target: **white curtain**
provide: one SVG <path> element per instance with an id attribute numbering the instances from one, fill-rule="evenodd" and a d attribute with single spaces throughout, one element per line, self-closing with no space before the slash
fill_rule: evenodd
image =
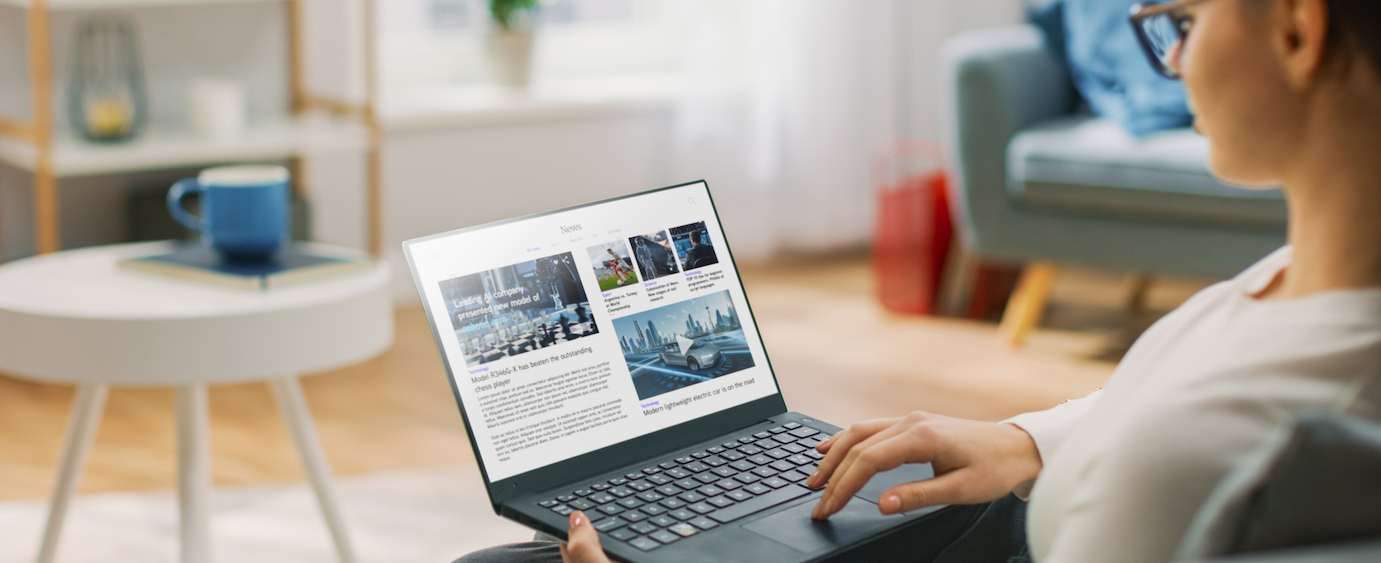
<path id="1" fill-rule="evenodd" d="M 864 245 L 870 235 L 874 198 L 869 171 L 872 151 L 905 130 L 898 98 L 904 80 L 895 19 L 898 2 L 891 0 L 692 0 L 685 5 L 691 16 L 685 63 L 686 84 L 676 109 L 676 177 L 707 179 L 737 256 L 753 259 L 784 251 L 821 251 Z"/>

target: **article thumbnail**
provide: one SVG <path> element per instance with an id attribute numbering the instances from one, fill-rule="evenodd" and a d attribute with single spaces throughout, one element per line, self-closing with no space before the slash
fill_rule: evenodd
<path id="1" fill-rule="evenodd" d="M 611 242 L 590 247 L 587 250 L 601 291 L 608 291 L 619 287 L 637 285 L 638 279 L 634 271 L 633 259 L 624 240 L 617 240 Z"/>
<path id="2" fill-rule="evenodd" d="M 476 366 L 595 334 L 598 330 L 572 254 L 567 252 L 473 274 L 452 278 L 439 282 L 456 335 L 461 345 L 467 366 Z"/>
<path id="3" fill-rule="evenodd" d="M 710 241 L 709 234 L 704 221 L 669 229 L 673 244 L 684 268 L 688 271 L 716 264 L 718 263 L 716 252 Z"/>
<path id="4" fill-rule="evenodd" d="M 643 400 L 752 367 L 754 362 L 740 323 L 740 317 L 727 290 L 612 320 L 639 399 Z"/>
<path id="5" fill-rule="evenodd" d="M 644 281 L 649 281 L 656 278 L 680 272 L 678 267 L 670 241 L 666 231 L 659 231 L 655 233 L 630 237 L 629 242 L 638 265 L 638 271 Z"/>

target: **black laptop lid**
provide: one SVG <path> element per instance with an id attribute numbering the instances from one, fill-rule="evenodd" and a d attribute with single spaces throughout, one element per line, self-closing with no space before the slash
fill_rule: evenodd
<path id="1" fill-rule="evenodd" d="M 496 512 L 506 499 L 628 464 L 775 416 L 786 410 L 705 181 L 701 181 L 406 241 L 404 249 Z"/>

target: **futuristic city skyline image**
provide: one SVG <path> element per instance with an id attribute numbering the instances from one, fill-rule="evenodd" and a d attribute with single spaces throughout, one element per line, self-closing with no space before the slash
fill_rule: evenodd
<path id="1" fill-rule="evenodd" d="M 721 291 L 613 320 L 612 322 L 640 400 L 659 395 L 749 368 L 755 365 L 742 328 L 740 314 L 733 302 L 729 291 Z"/>

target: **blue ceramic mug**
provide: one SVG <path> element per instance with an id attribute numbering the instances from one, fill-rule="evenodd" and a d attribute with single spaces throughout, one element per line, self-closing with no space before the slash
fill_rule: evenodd
<path id="1" fill-rule="evenodd" d="M 281 166 L 245 166 L 212 167 L 202 171 L 198 177 L 182 179 L 174 184 L 167 195 L 168 210 L 177 221 L 188 228 L 202 233 L 209 245 L 231 261 L 266 261 L 287 242 L 289 233 L 289 171 Z M 200 193 L 201 218 L 183 209 L 182 198 L 191 193 Z"/>

